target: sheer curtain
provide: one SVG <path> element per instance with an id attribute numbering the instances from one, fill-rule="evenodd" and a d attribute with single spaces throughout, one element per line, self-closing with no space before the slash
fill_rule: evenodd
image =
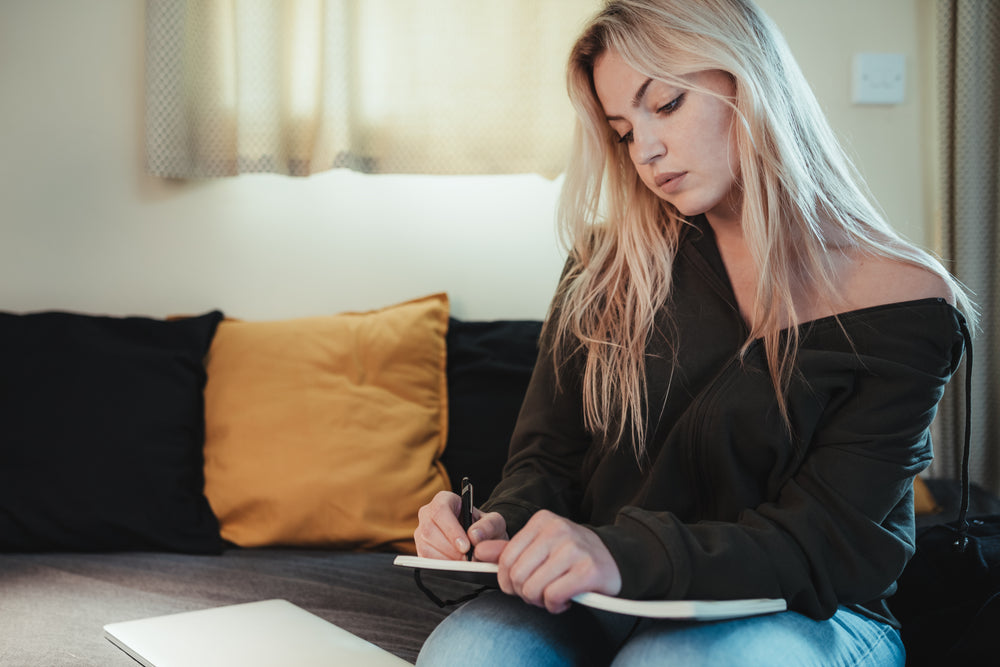
<path id="1" fill-rule="evenodd" d="M 1000 349 L 1000 268 L 997 261 L 1000 256 L 1000 3 L 993 0 L 941 0 L 938 5 L 939 52 L 939 82 L 941 93 L 942 180 L 941 204 L 944 254 L 954 272 L 974 293 L 982 314 L 981 330 L 975 341 L 975 360 L 971 397 L 964 397 L 964 369 L 953 381 L 943 401 L 939 418 L 940 435 L 931 475 L 957 478 L 960 469 L 965 399 L 972 400 L 973 422 L 972 480 L 1000 494 L 1000 404 Z"/>
<path id="2" fill-rule="evenodd" d="M 219 177 L 248 172 L 274 172 L 300 176 L 338 167 L 382 173 L 539 173 L 551 177 L 562 171 L 573 127 L 573 113 L 566 96 L 564 70 L 570 45 L 586 19 L 599 7 L 599 0 L 423 0 L 147 0 L 147 163 L 152 174 L 175 178 Z"/>

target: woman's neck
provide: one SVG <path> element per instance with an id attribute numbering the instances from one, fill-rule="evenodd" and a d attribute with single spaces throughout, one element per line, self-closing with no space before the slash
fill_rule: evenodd
<path id="1" fill-rule="evenodd" d="M 739 219 L 705 215 L 713 231 L 718 249 L 727 273 L 739 311 L 748 327 L 753 330 L 756 323 L 756 294 L 758 279 L 757 268 L 743 235 L 743 229 Z"/>

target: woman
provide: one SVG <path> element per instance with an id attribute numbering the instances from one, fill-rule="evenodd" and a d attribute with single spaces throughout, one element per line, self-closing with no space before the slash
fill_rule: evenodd
<path id="1" fill-rule="evenodd" d="M 498 562 L 500 592 L 479 597 L 448 617 L 425 643 L 419 664 L 904 664 L 897 624 L 885 602 L 913 550 L 912 479 L 932 458 L 929 428 L 944 386 L 960 360 L 972 307 L 960 286 L 932 257 L 900 238 L 867 199 L 776 27 L 748 0 L 615 0 L 594 18 L 574 47 L 568 64 L 569 92 L 580 119 L 559 215 L 571 252 L 542 336 L 540 356 L 515 430 L 503 479 L 465 533 L 456 518 L 460 499 L 444 492 L 422 509 L 415 539 L 420 556 L 459 559 L 472 547 L 475 559 Z M 571 606 L 571 597 L 583 591 L 650 599 L 785 598 L 789 612 L 724 622 L 687 624 L 627 618 Z"/>

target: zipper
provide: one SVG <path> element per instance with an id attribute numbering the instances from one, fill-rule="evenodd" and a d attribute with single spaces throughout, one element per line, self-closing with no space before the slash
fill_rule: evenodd
<path id="1" fill-rule="evenodd" d="M 687 462 L 691 474 L 694 480 L 695 496 L 695 519 L 700 520 L 707 516 L 715 516 L 717 509 L 716 492 L 709 487 L 710 471 L 710 461 L 700 446 L 702 437 L 709 421 L 715 413 L 714 408 L 718 401 L 720 391 L 734 376 L 731 372 L 734 366 L 741 363 L 741 356 L 737 353 L 727 361 L 695 399 L 689 407 L 690 418 L 689 423 Z M 744 359 L 756 352 L 762 341 L 756 339 L 748 347 Z"/>

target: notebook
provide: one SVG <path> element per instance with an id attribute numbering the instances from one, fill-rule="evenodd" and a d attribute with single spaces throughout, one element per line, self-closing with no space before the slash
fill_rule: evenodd
<path id="1" fill-rule="evenodd" d="M 403 667 L 410 663 L 347 631 L 284 600 L 275 599 L 104 625 L 105 637 L 145 667 L 269 667 L 277 665 L 293 665 L 300 667 L 338 665 L 356 665 L 360 667 Z"/>
<path id="2" fill-rule="evenodd" d="M 576 603 L 610 612 L 651 618 L 710 621 L 773 613 L 785 611 L 787 607 L 785 600 L 768 598 L 724 600 L 634 600 L 619 598 L 591 592 L 577 594 L 571 599 Z M 496 585 L 497 564 L 475 561 L 456 561 L 399 555 L 394 559 L 395 565 L 443 573 L 492 577 L 492 584 Z M 484 583 L 481 578 L 478 583 Z"/>

